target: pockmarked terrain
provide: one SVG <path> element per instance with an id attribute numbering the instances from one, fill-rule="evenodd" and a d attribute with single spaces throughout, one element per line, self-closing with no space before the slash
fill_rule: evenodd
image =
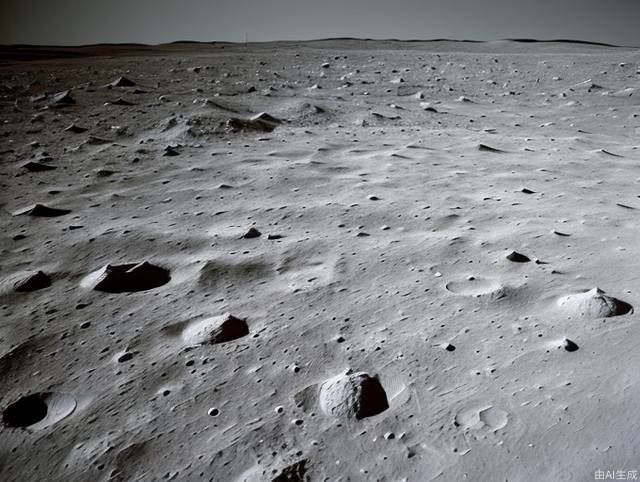
<path id="1" fill-rule="evenodd" d="M 75 49 L 5 49 L 0 72 L 0 202 L 1 208 L 0 321 L 0 480 L 213 480 L 217 481 L 306 480 L 499 480 L 522 481 L 592 480 L 597 471 L 640 470 L 640 329 L 636 310 L 640 305 L 640 91 L 640 50 L 573 43 L 360 41 L 346 39 L 296 43 L 91 47 Z"/>

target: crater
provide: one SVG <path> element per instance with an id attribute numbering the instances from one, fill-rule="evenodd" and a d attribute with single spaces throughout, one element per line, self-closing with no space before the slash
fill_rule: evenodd
<path id="1" fill-rule="evenodd" d="M 218 289 L 224 287 L 231 287 L 238 284 L 246 285 L 264 281 L 273 275 L 273 267 L 269 264 L 261 260 L 251 260 L 233 261 L 225 259 L 216 259 L 207 261 L 201 269 L 198 275 L 198 282 L 205 287 L 212 289 Z"/>
<path id="2" fill-rule="evenodd" d="M 3 412 L 3 422 L 5 426 L 16 428 L 27 428 L 31 430 L 38 430 L 51 425 L 69 416 L 76 408 L 76 400 L 68 394 L 48 392 L 43 392 L 25 396 L 7 406 Z"/>
<path id="3" fill-rule="evenodd" d="M 472 276 L 464 280 L 452 281 L 446 284 L 446 289 L 455 294 L 465 296 L 479 297 L 488 296 L 498 298 L 504 296 L 505 289 L 501 284 L 494 280 Z"/>
<path id="4" fill-rule="evenodd" d="M 455 416 L 454 425 L 465 430 L 486 430 L 494 432 L 503 428 L 508 424 L 509 418 L 509 413 L 492 406 L 467 409 L 460 412 Z"/>

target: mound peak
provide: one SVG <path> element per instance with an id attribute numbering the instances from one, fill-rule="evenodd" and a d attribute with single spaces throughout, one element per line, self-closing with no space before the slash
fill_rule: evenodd
<path id="1" fill-rule="evenodd" d="M 55 217 L 64 215 L 68 214 L 72 211 L 68 209 L 53 208 L 42 204 L 36 204 L 31 207 L 13 214 L 16 215 L 28 215 L 38 217 Z"/>
<path id="2" fill-rule="evenodd" d="M 31 172 L 42 172 L 56 169 L 56 166 L 49 165 L 41 162 L 35 161 L 30 161 L 21 166 L 25 169 Z"/>
<path id="3" fill-rule="evenodd" d="M 523 254 L 519 253 L 515 251 L 511 251 L 506 257 L 507 260 L 518 263 L 525 263 L 530 261 L 530 258 Z"/>
<path id="4" fill-rule="evenodd" d="M 376 415 L 381 413 L 389 408 L 387 395 L 378 378 L 362 371 L 358 373 L 339 375 L 326 381 L 320 388 L 319 399 L 319 405 L 323 412 L 331 416 L 358 420 Z"/>
<path id="5" fill-rule="evenodd" d="M 488 145 L 481 143 L 477 146 L 479 151 L 497 153 L 503 153 L 506 151 L 496 148 L 492 147 Z"/>
<path id="6" fill-rule="evenodd" d="M 86 132 L 87 130 L 86 128 L 79 126 L 74 123 L 64 129 L 64 131 L 70 132 L 78 134 Z"/>
<path id="7" fill-rule="evenodd" d="M 113 87 L 132 87 L 136 85 L 137 84 L 133 81 L 123 76 L 121 76 L 110 84 L 109 85 Z"/>
<path id="8" fill-rule="evenodd" d="M 272 132 L 281 121 L 267 113 L 262 112 L 253 116 L 248 119 L 244 119 L 235 117 L 230 118 L 226 121 L 226 125 L 232 132 L 249 131 Z"/>
<path id="9" fill-rule="evenodd" d="M 604 291 L 597 287 L 592 288 L 592 289 L 579 293 L 564 296 L 558 299 L 558 305 L 571 316 L 593 318 L 599 318 L 623 315 L 632 312 L 633 308 L 630 304 L 613 297 L 606 295 Z"/>
<path id="10" fill-rule="evenodd" d="M 141 263 L 134 263 L 118 265 L 107 265 L 102 271 L 93 287 L 94 290 L 110 293 L 116 293 L 146 291 L 163 285 L 169 282 L 170 278 L 169 271 L 145 261 Z"/>
<path id="11" fill-rule="evenodd" d="M 70 90 L 66 90 L 53 95 L 51 105 L 61 106 L 77 104 L 75 100 L 71 95 Z"/>
<path id="12" fill-rule="evenodd" d="M 183 331 L 182 336 L 185 341 L 191 345 L 210 344 L 217 344 L 229 342 L 245 336 L 249 334 L 249 329 L 245 320 L 236 317 L 230 314 L 226 314 L 209 318 L 192 323 Z"/>
<path id="13" fill-rule="evenodd" d="M 15 291 L 20 292 L 29 292 L 34 291 L 48 287 L 51 285 L 51 281 L 48 275 L 41 271 L 34 272 L 36 273 L 31 273 L 15 282 L 14 287 Z"/>

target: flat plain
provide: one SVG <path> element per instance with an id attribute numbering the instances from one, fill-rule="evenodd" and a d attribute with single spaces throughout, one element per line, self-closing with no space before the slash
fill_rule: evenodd
<path id="1" fill-rule="evenodd" d="M 256 44 L 192 44 L 3 49 L 0 67 L 0 314 L 1 480 L 233 480 L 528 481 L 593 480 L 596 470 L 640 470 L 640 329 L 634 307 L 640 307 L 640 50 L 566 42 L 412 42 L 337 40 Z"/>

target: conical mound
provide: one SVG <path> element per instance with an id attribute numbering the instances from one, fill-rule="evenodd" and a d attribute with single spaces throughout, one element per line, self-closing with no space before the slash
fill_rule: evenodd
<path id="1" fill-rule="evenodd" d="M 116 293 L 146 291 L 163 285 L 169 282 L 170 278 L 169 271 L 165 269 L 146 262 L 135 264 L 107 265 L 93 287 L 94 290 L 110 293 Z"/>
<path id="2" fill-rule="evenodd" d="M 49 277 L 45 273 L 41 271 L 36 271 L 38 272 L 32 273 L 21 279 L 15 282 L 14 287 L 15 291 L 20 292 L 29 292 L 34 291 L 48 287 L 51 285 L 51 281 Z"/>
<path id="3" fill-rule="evenodd" d="M 386 410 L 389 406 L 386 393 L 377 377 L 373 377 L 363 372 L 337 376 L 327 381 L 321 386 L 319 396 L 319 405 L 324 413 L 335 417 L 351 419 L 360 419 L 376 415 Z"/>
<path id="4" fill-rule="evenodd" d="M 133 81 L 125 77 L 121 76 L 110 84 L 113 87 L 132 87 L 136 85 L 137 84 Z"/>
<path id="5" fill-rule="evenodd" d="M 560 308 L 572 317 L 576 317 L 599 318 L 617 316 L 626 314 L 632 311 L 633 307 L 629 304 L 613 297 L 606 295 L 604 291 L 596 287 L 592 289 L 581 293 L 567 295 L 558 299 L 558 304 Z"/>
<path id="6" fill-rule="evenodd" d="M 186 327 L 182 335 L 183 339 L 190 345 L 226 343 L 243 337 L 249 334 L 249 330 L 246 321 L 235 317 L 231 315 L 222 315 L 201 320 L 193 323 Z"/>
<path id="7" fill-rule="evenodd" d="M 42 204 L 35 204 L 34 206 L 18 212 L 14 215 L 28 215 L 36 217 L 55 217 L 64 215 L 68 214 L 72 211 L 68 209 L 53 208 Z"/>

